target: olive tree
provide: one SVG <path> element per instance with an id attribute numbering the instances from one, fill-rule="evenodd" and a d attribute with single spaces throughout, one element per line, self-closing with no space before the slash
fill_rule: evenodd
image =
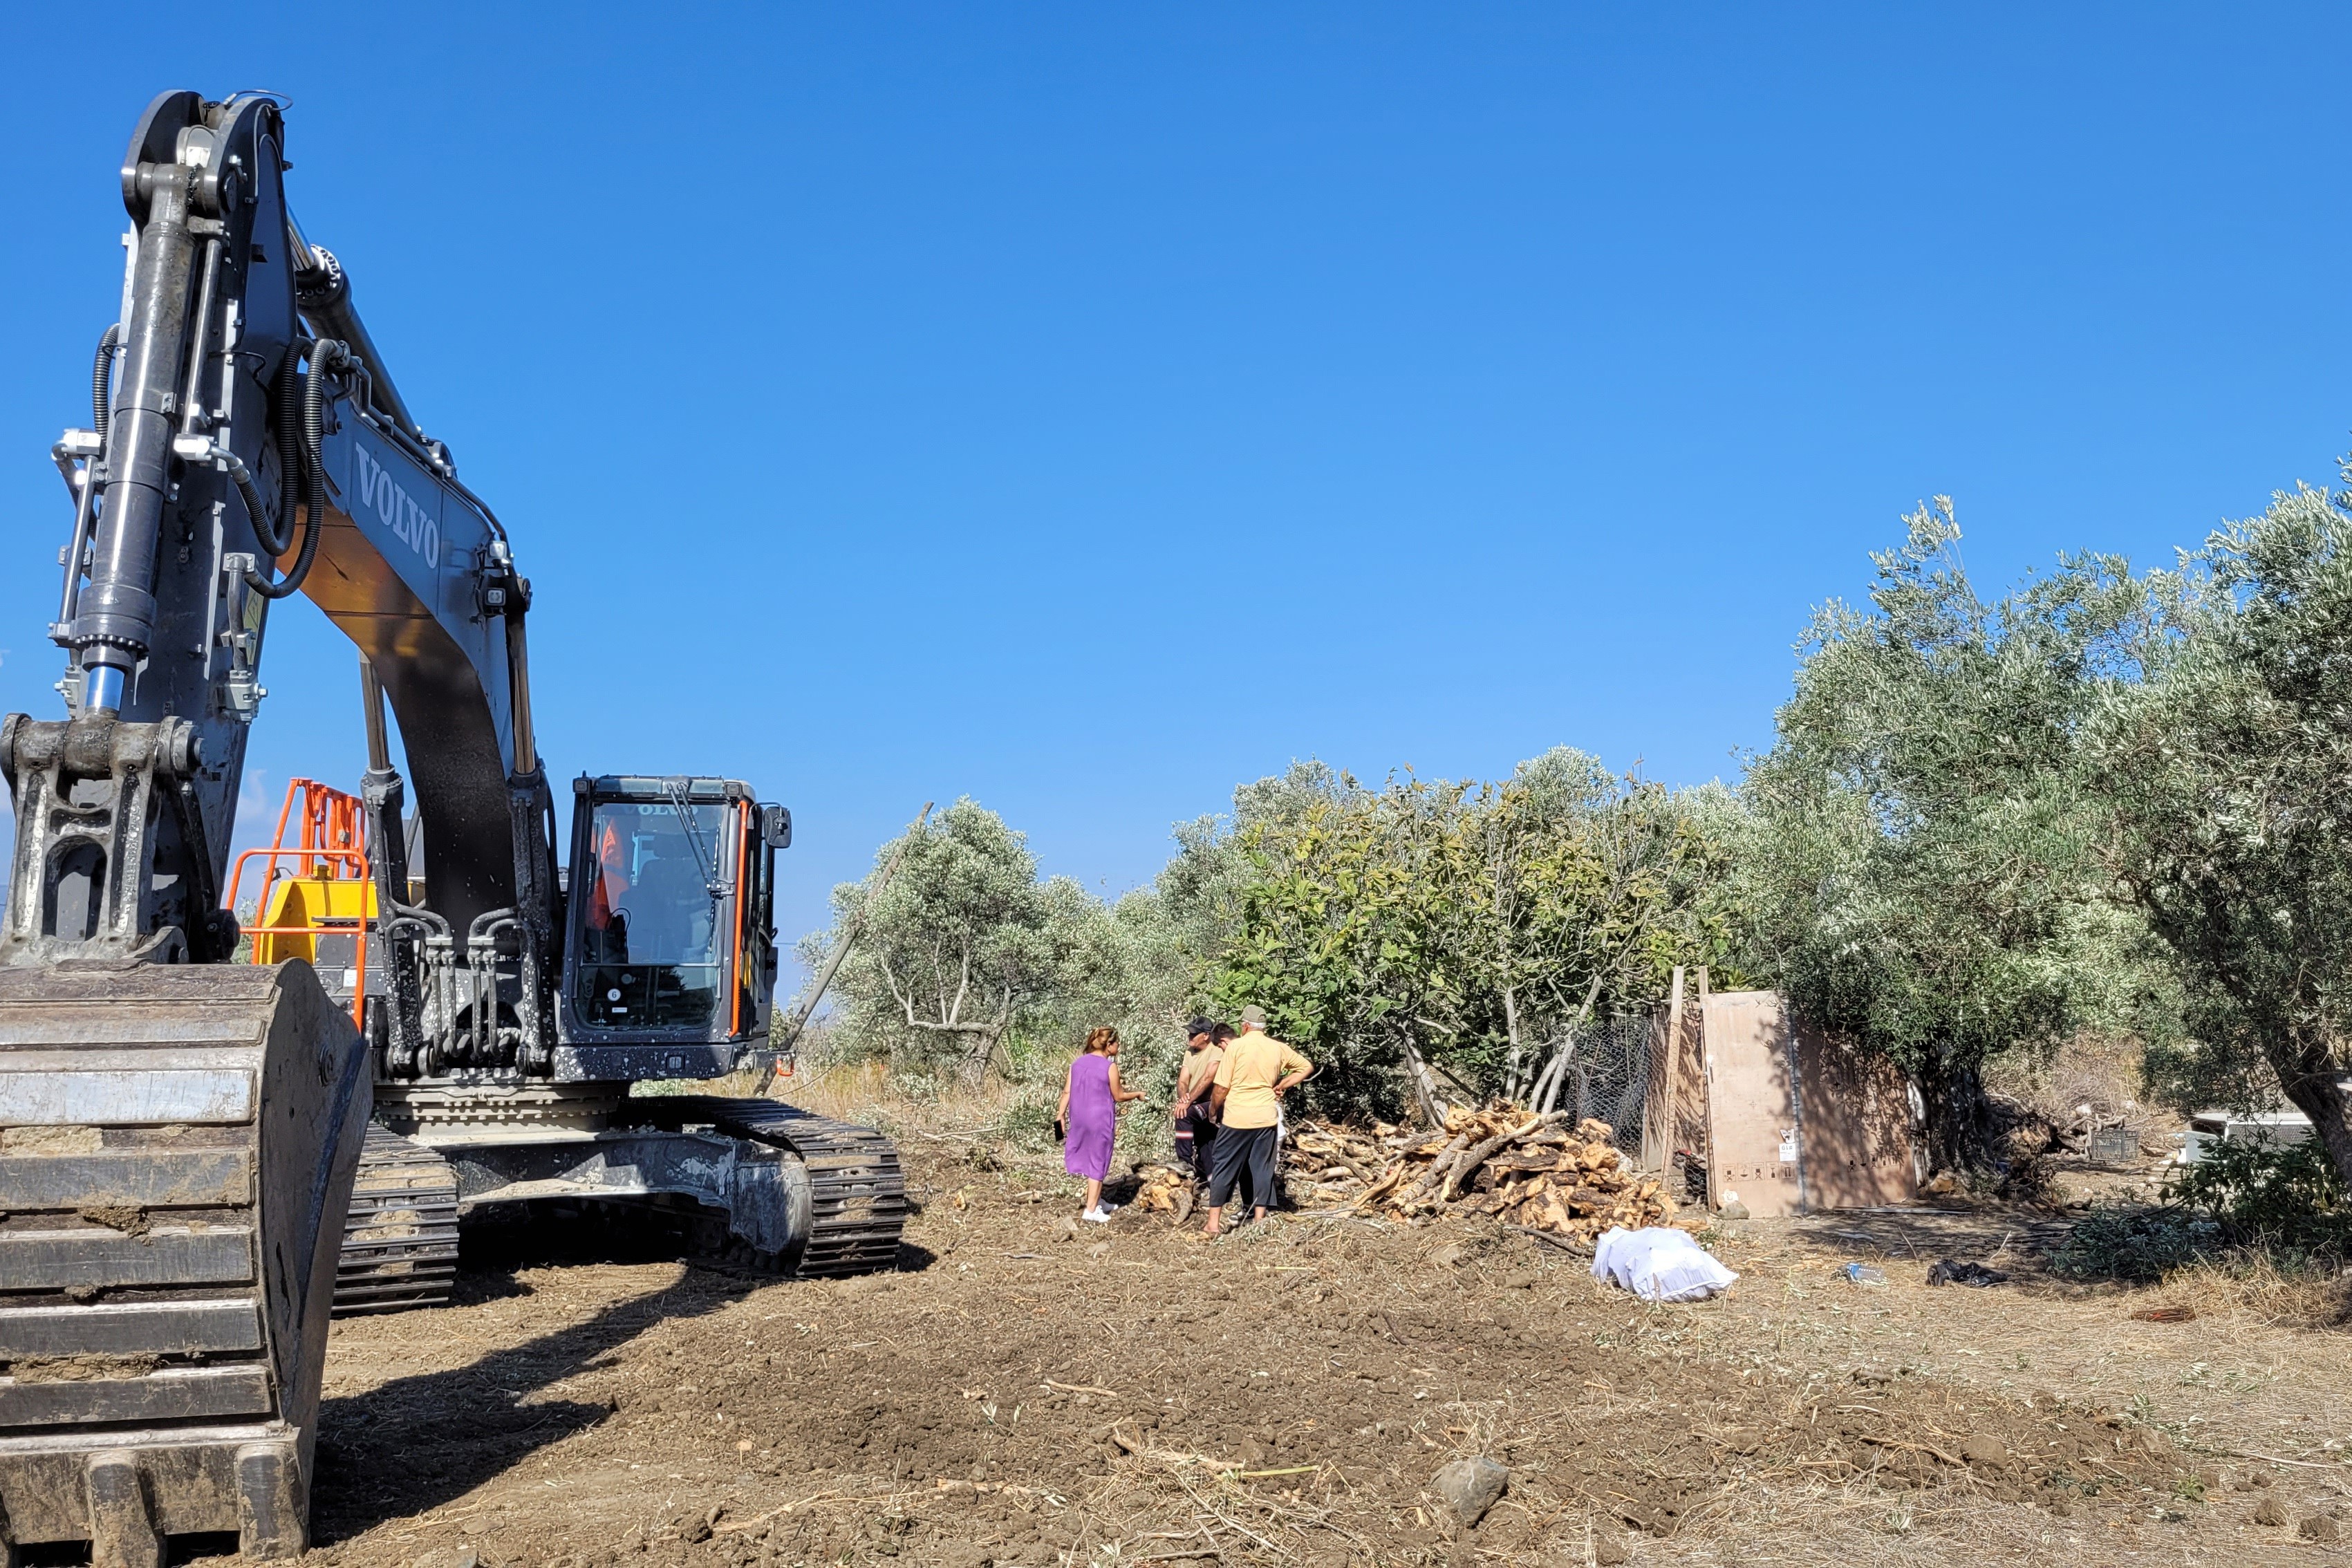
<path id="1" fill-rule="evenodd" d="M 2310 1116 L 2339 1173 L 2352 1180 L 2352 493 L 2301 487 L 2275 497 L 2263 516 L 2226 526 L 2158 585 L 2166 636 L 2153 640 L 2147 679 L 2105 691 L 2094 750 L 2100 785 L 2117 827 L 2117 875 L 2174 961 L 2186 998 L 2186 1040 L 2151 1060 L 2174 1089 L 2247 1103 L 2277 1090 Z"/>
<path id="2" fill-rule="evenodd" d="M 865 881 L 837 887 L 832 899 L 838 929 L 865 910 L 865 923 L 835 981 L 842 1016 L 837 1037 L 847 1050 L 934 1067 L 953 1064 L 972 1074 L 983 1069 L 1015 1026 L 1055 993 L 1066 952 L 1076 938 L 1070 916 L 1083 891 L 1043 885 L 1024 837 L 995 814 L 965 798 L 877 851 L 877 870 L 898 854 L 898 872 L 868 906 Z M 803 947 L 812 958 L 830 947 L 833 932 L 809 937 Z"/>
<path id="3" fill-rule="evenodd" d="M 837 1053 L 887 1058 L 898 1067 L 980 1077 L 992 1062 L 1010 1076 L 1069 1053 L 1096 1025 L 1114 1026 L 1126 1042 L 1126 1077 L 1148 1091 L 1172 1079 L 1215 906 L 1216 847 L 1196 836 L 1193 853 L 1181 852 L 1157 883 L 1106 903 L 1066 877 L 1043 878 L 1023 836 L 992 812 L 967 799 L 879 847 L 869 877 L 834 890 L 835 926 L 804 939 L 801 951 L 814 963 L 841 942 L 861 910 L 866 911 L 836 979 L 837 1021 L 831 1034 Z M 877 893 L 870 890 L 895 858 L 898 868 Z"/>
<path id="4" fill-rule="evenodd" d="M 2119 904 L 2105 855 L 2105 800 L 2085 767 L 2084 727 L 2108 690 L 2135 681 L 2147 630 L 2147 592 L 2117 561 L 2085 557 L 1997 601 L 1979 595 L 1958 558 L 1958 530 L 1948 499 L 1909 515 L 1905 543 L 1873 558 L 1877 572 L 1865 606 L 1832 602 L 1817 612 L 1802 642 L 1794 693 L 1778 713 L 1773 750 L 1754 760 L 1741 789 L 1748 817 L 1738 837 L 1735 909 L 1753 965 L 1812 1024 L 1889 1056 L 1914 1074 L 1930 1105 L 1931 1151 L 1941 1163 L 1974 1163 L 1985 1150 L 1979 1067 L 2004 1051 L 2048 1048 L 2086 1026 L 2126 1026 L 2131 1005 L 2149 990 L 2144 928 Z"/>

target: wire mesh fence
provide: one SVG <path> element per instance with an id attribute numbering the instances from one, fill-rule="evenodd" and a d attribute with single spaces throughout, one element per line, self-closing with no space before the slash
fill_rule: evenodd
<path id="1" fill-rule="evenodd" d="M 1569 1114 L 1572 1122 L 1592 1117 L 1611 1126 L 1615 1147 L 1636 1159 L 1642 1154 L 1656 1023 L 1652 1015 L 1643 1014 L 1591 1022 L 1578 1036 L 1563 1073 L 1555 1108 Z"/>

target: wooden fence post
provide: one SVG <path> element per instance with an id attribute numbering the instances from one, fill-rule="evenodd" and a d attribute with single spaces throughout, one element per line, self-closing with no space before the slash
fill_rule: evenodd
<path id="1" fill-rule="evenodd" d="M 1669 1005 L 1664 1038 L 1663 1070 L 1654 1051 L 1651 1066 L 1652 1088 L 1646 1110 L 1643 1158 L 1644 1168 L 1663 1173 L 1667 1167 L 1677 1134 L 1680 1091 L 1680 1047 L 1685 969 L 1678 964 L 1673 969 Z"/>
<path id="2" fill-rule="evenodd" d="M 1707 1005 L 1710 993 L 1710 979 L 1708 966 L 1699 965 L 1695 972 L 1697 1008 L 1698 1062 L 1702 1123 L 1705 1130 L 1707 1150 L 1706 1201 L 1710 1211 L 1719 1208 L 1720 1173 L 1713 1131 L 1713 1060 L 1707 1049 L 1706 1031 Z"/>

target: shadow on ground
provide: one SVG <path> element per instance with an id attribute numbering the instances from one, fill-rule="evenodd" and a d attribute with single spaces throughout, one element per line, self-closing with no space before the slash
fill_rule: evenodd
<path id="1" fill-rule="evenodd" d="M 1783 1221 L 1749 1222 L 1760 1235 L 1767 1226 L 1781 1228 L 1782 1237 L 1806 1253 L 1883 1268 L 1910 1263 L 1927 1268 L 1942 1259 L 1981 1264 L 2010 1273 L 2015 1285 L 2030 1288 L 2051 1281 L 2046 1261 L 2074 1228 L 2070 1220 L 1999 1211 L 1921 1209 L 1835 1211 Z"/>
<path id="2" fill-rule="evenodd" d="M 585 1225 L 531 1224 L 520 1216 L 467 1228 L 452 1300 L 457 1307 L 534 1296 L 521 1271 L 552 1264 L 687 1262 L 689 1269 L 675 1285 L 606 1307 L 589 1319 L 489 1353 L 464 1366 L 394 1379 L 363 1394 L 326 1399 L 322 1407 L 315 1495 L 316 1531 L 322 1543 L 347 1539 L 385 1520 L 426 1511 L 470 1491 L 534 1451 L 603 1422 L 613 1412 L 605 1403 L 560 1400 L 524 1404 L 531 1394 L 577 1373 L 661 1321 L 706 1315 L 776 1279 L 702 1267 L 678 1253 L 674 1232 L 661 1225 L 604 1215 Z"/>

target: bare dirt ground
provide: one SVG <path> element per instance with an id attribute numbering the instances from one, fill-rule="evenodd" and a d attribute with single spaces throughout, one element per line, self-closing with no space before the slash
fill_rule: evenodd
<path id="1" fill-rule="evenodd" d="M 765 1282 L 663 1259 L 551 1260 L 544 1253 L 469 1265 L 457 1306 L 337 1324 L 331 1353 L 313 1561 L 356 1568 L 479 1564 L 1046 1563 L 1842 1563 L 2322 1562 L 2350 1538 L 2352 1352 L 2341 1332 L 2288 1325 L 2208 1298 L 2190 1321 L 2135 1318 L 2179 1295 L 2069 1288 L 2032 1271 L 2032 1215 L 1849 1215 L 1730 1226 L 1717 1249 L 1743 1278 L 1727 1300 L 1654 1309 L 1591 1281 L 1584 1260 L 1530 1241 L 1449 1225 L 1416 1230 L 1346 1218 L 1282 1216 L 1213 1245 L 1135 1213 L 1068 1235 L 1072 1187 L 1055 1168 L 909 1133 L 908 1173 L 920 1203 L 898 1275 L 850 1282 Z M 1482 1453 L 1511 1467 L 1510 1489 L 1475 1530 L 1446 1523 L 1428 1487 L 1442 1464 Z M 1947 1254 L 2021 1268 L 2018 1283 L 1989 1289 L 1925 1287 L 1927 1264 Z M 1850 1283 L 1845 1261 L 1883 1268 L 1885 1285 Z"/>

